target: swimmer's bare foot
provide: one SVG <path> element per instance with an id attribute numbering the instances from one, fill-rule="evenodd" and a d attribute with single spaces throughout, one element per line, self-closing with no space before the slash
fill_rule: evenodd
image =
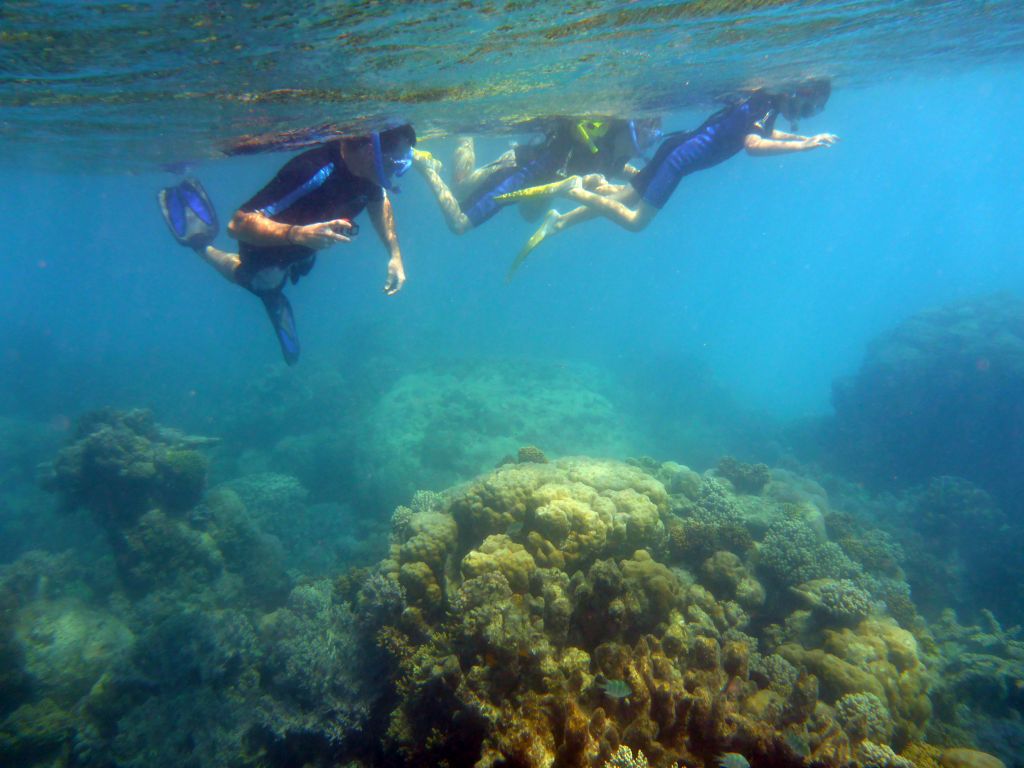
<path id="1" fill-rule="evenodd" d="M 494 163 L 496 165 L 501 168 L 511 168 L 516 166 L 516 154 L 514 149 L 509 149 L 500 156 Z"/>

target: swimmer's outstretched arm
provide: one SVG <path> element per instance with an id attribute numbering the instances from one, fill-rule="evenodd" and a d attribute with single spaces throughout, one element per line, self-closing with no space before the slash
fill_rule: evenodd
<path id="1" fill-rule="evenodd" d="M 744 144 L 748 154 L 756 156 L 773 155 L 805 151 L 821 147 L 831 147 L 838 139 L 838 135 L 823 133 L 808 137 L 786 134 L 781 135 L 793 138 L 780 138 L 775 136 L 777 132 L 773 132 L 773 138 L 765 138 L 756 134 L 751 134 L 746 137 Z"/>
<path id="2" fill-rule="evenodd" d="M 789 133 L 777 130 L 773 130 L 770 138 L 776 140 L 802 140 L 808 137 L 802 135 Z"/>

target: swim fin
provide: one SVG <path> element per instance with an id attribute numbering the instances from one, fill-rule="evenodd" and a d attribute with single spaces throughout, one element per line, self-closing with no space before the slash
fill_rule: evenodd
<path id="1" fill-rule="evenodd" d="M 196 178 L 188 177 L 176 186 L 161 189 L 158 193 L 158 199 L 163 217 L 171 233 L 180 244 L 195 250 L 200 250 L 211 244 L 217 236 L 219 228 L 218 218 L 214 207 L 201 184 Z"/>
<path id="2" fill-rule="evenodd" d="M 439 173 L 442 168 L 442 163 L 433 156 L 430 152 L 424 150 L 412 149 L 412 158 L 414 165 L 421 169 L 431 169 Z"/>
<path id="3" fill-rule="evenodd" d="M 522 265 L 535 248 L 541 244 L 547 237 L 555 231 L 553 228 L 560 216 L 557 210 L 552 209 L 546 214 L 545 219 L 540 228 L 533 234 L 524 247 L 517 255 L 510 267 L 506 275 L 506 283 L 511 282 L 516 272 Z"/>
<path id="4" fill-rule="evenodd" d="M 278 290 L 270 292 L 259 294 L 276 334 L 285 360 L 288 365 L 293 365 L 298 362 L 300 351 L 300 345 L 297 335 L 292 309 L 289 301 L 282 291 Z"/>
<path id="5" fill-rule="evenodd" d="M 579 176 L 571 176 L 557 182 L 530 187 L 499 195 L 494 197 L 494 201 L 506 204 L 515 203 L 527 198 L 556 196 L 579 186 L 583 183 Z"/>

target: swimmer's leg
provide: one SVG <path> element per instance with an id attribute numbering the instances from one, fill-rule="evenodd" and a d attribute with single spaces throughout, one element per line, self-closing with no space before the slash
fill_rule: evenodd
<path id="1" fill-rule="evenodd" d="M 567 191 L 566 196 L 582 204 L 594 214 L 586 217 L 578 208 L 570 212 L 558 223 L 556 231 L 561 231 L 571 226 L 599 215 L 630 231 L 638 232 L 642 230 L 655 218 L 659 209 L 642 200 L 636 190 L 630 186 L 622 186 L 615 194 L 605 196 L 578 186 Z"/>
<path id="2" fill-rule="evenodd" d="M 413 165 L 422 175 L 430 187 L 441 210 L 449 229 L 456 234 L 462 234 L 472 228 L 472 224 L 469 219 L 462 211 L 458 201 L 438 173 L 440 165 L 428 152 L 414 154 Z"/>
<path id="3" fill-rule="evenodd" d="M 218 234 L 219 222 L 215 208 L 198 178 L 188 177 L 175 185 L 158 190 L 157 197 L 160 210 L 169 230 L 178 243 L 196 250 L 211 244 Z"/>
<path id="4" fill-rule="evenodd" d="M 460 188 L 467 184 L 467 181 L 473 172 L 475 165 L 475 143 L 473 137 L 461 137 L 458 142 L 454 155 L 454 177 L 453 181 L 454 185 Z"/>
<path id="5" fill-rule="evenodd" d="M 235 272 L 242 263 L 238 254 L 221 250 L 212 246 L 207 246 L 203 248 L 198 248 L 194 251 L 208 264 L 212 267 L 223 277 L 230 282 L 237 283 Z"/>
<path id="6" fill-rule="evenodd" d="M 269 318 L 274 328 L 285 362 L 290 366 L 298 362 L 301 348 L 296 329 L 292 308 L 283 291 L 279 290 L 259 294 Z"/>
<path id="7" fill-rule="evenodd" d="M 475 147 L 474 140 L 470 137 L 465 137 L 460 140 L 455 152 L 455 163 L 453 185 L 460 196 L 466 197 L 476 188 L 488 179 L 493 173 L 516 166 L 515 150 L 511 149 L 502 154 L 498 159 L 479 168 L 475 168 Z"/>
<path id="8" fill-rule="evenodd" d="M 560 214 L 557 210 L 549 211 L 542 225 L 532 236 L 513 262 L 505 279 L 510 280 L 532 252 L 546 239 L 567 229 L 589 220 L 603 216 L 632 231 L 640 231 L 657 215 L 658 209 L 641 200 L 636 190 L 629 186 L 624 185 L 617 188 L 614 194 L 607 197 L 575 187 L 567 194 L 570 198 L 593 204 L 584 204 L 564 214 Z"/>
<path id="9" fill-rule="evenodd" d="M 558 231 L 558 222 L 565 217 L 556 210 L 552 209 L 547 213 L 541 226 L 535 231 L 526 244 L 519 252 L 506 273 L 506 282 L 510 282 L 519 268 L 523 265 L 531 253 L 547 238 Z M 588 211 L 585 207 L 581 206 L 581 210 Z"/>

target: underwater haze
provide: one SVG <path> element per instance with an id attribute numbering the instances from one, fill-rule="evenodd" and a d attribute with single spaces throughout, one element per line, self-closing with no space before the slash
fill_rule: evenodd
<path id="1" fill-rule="evenodd" d="M 717 766 L 865 766 L 1024 767 L 1024 395 L 1024 9 L 1017 1 L 817 1 L 292 3 L 11 2 L 0 7 L 0 366 L 0 764 L 23 766 Z M 742 154 L 683 180 L 656 220 L 640 233 L 598 219 L 546 241 L 509 281 L 508 267 L 540 222 L 509 209 L 460 237 L 451 233 L 422 174 L 411 170 L 389 194 L 408 281 L 397 295 L 385 296 L 387 253 L 366 215 L 351 242 L 320 251 L 314 271 L 288 289 L 303 350 L 297 366 L 286 365 L 262 306 L 175 241 L 161 217 L 156 193 L 188 176 L 201 180 L 222 221 L 216 246 L 236 246 L 222 226 L 302 148 L 408 121 L 449 178 L 460 140 L 473 136 L 478 164 L 539 141 L 543 118 L 660 118 L 664 132 L 695 130 L 709 115 L 755 88 L 786 89 L 810 77 L 831 80 L 829 104 L 793 131 L 837 134 L 835 146 L 763 159 Z"/>

